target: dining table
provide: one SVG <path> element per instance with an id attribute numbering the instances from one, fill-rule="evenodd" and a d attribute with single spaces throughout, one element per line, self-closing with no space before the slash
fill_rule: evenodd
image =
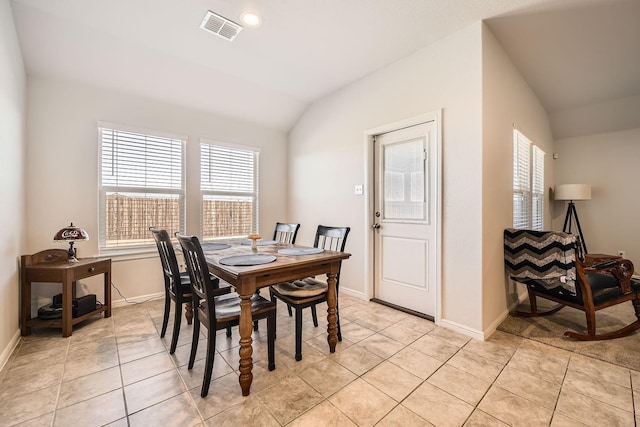
<path id="1" fill-rule="evenodd" d="M 336 280 L 341 268 L 342 261 L 349 258 L 351 254 L 344 252 L 325 250 L 297 245 L 285 244 L 274 241 L 260 240 L 252 246 L 248 240 L 201 244 L 210 272 L 234 287 L 241 300 L 240 305 L 241 310 L 239 322 L 240 347 L 239 352 L 239 381 L 243 396 L 248 396 L 253 378 L 252 370 L 253 363 L 251 298 L 257 290 L 278 283 L 316 276 L 326 275 L 328 287 L 327 306 L 327 340 L 330 352 L 334 354 L 337 341 L 337 293 Z"/>

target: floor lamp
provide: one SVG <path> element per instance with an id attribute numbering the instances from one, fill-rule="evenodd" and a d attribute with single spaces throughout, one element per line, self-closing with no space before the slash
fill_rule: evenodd
<path id="1" fill-rule="evenodd" d="M 585 241 L 575 205 L 573 201 L 586 200 L 591 200 L 591 186 L 587 184 L 563 184 L 554 186 L 554 200 L 569 201 L 563 227 L 563 232 L 570 233 L 572 232 L 572 227 L 574 220 L 577 227 L 581 241 L 581 244 L 584 254 L 588 253 Z"/>

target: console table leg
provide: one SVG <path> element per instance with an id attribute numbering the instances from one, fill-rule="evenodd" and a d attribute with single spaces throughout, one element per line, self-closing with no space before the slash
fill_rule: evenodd
<path id="1" fill-rule="evenodd" d="M 63 278 L 62 289 L 63 300 L 62 302 L 63 306 L 62 315 L 62 333 L 63 337 L 68 337 L 72 335 L 72 303 L 74 282 L 71 282 L 65 273 Z"/>

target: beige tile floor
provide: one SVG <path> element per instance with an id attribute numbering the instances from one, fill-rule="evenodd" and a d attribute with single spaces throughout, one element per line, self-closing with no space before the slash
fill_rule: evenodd
<path id="1" fill-rule="evenodd" d="M 640 373 L 501 332 L 482 343 L 424 320 L 343 294 L 340 301 L 343 338 L 335 353 L 329 355 L 325 327 L 314 328 L 305 310 L 303 361 L 294 361 L 293 319 L 288 317 L 285 307 L 279 302 L 276 371 L 266 370 L 266 323 L 254 335 L 254 378 L 250 397 L 242 397 L 238 382 L 238 335 L 227 339 L 222 331 L 218 338 L 215 366 L 209 397 L 200 398 L 205 346 L 201 341 L 198 360 L 193 370 L 186 369 L 192 328 L 183 322 L 178 349 L 172 357 L 167 353 L 171 332 L 160 340 L 163 300 L 114 309 L 111 319 L 96 319 L 78 327 L 70 338 L 61 338 L 58 330 L 42 330 L 24 338 L 0 374 L 0 426 L 285 426 L 556 426 L 640 426 Z"/>

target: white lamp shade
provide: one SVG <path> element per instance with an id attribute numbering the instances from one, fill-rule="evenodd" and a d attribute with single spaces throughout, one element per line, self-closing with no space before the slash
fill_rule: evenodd
<path id="1" fill-rule="evenodd" d="M 563 184 L 554 186 L 554 200 L 591 200 L 591 186 L 587 184 Z"/>

